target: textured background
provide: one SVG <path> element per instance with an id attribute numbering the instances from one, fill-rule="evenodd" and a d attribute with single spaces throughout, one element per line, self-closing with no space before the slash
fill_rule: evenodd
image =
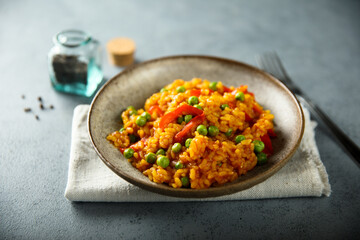
<path id="1" fill-rule="evenodd" d="M 255 55 L 267 51 L 277 50 L 293 80 L 360 146 L 359 106 L 360 74 L 360 1 L 352 1 L 144 1 L 0 1 L 0 134 L 0 238 L 58 239 L 111 238 L 183 239 L 296 238 L 335 238 L 352 237 L 360 234 L 360 178 L 359 169 L 336 144 L 326 130 L 320 127 L 316 131 L 316 137 L 321 157 L 327 169 L 333 192 L 330 198 L 298 198 L 224 202 L 180 203 L 70 203 L 63 197 L 67 176 L 73 107 L 81 103 L 89 103 L 91 99 L 57 93 L 51 87 L 47 69 L 47 53 L 52 46 L 52 36 L 63 29 L 74 28 L 86 30 L 98 39 L 104 45 L 111 37 L 124 36 L 133 38 L 137 45 L 136 58 L 139 62 L 162 56 L 182 54 L 197 54 L 212 55 L 234 59 L 255 65 Z M 104 55 L 103 68 L 107 80 L 123 69 L 110 65 Z M 56 107 L 51 111 L 38 111 L 37 96 L 42 96 L 46 105 L 52 104 Z M 33 114 L 24 114 L 24 107 L 32 107 L 40 117 L 40 121 L 36 121 Z"/>

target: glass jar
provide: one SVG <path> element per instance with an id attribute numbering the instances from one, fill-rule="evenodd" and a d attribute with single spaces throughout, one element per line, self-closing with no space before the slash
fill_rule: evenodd
<path id="1" fill-rule="evenodd" d="M 97 89 L 103 78 L 103 74 L 101 68 L 101 51 L 99 42 L 83 31 L 75 30 L 66 30 L 55 35 L 53 40 L 54 44 L 48 55 L 48 65 L 51 82 L 54 88 L 58 91 L 91 97 Z"/>

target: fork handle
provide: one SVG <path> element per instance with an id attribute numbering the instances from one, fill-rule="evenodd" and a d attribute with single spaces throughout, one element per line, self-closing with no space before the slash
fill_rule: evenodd
<path id="1" fill-rule="evenodd" d="M 360 149 L 342 130 L 313 102 L 310 99 L 303 95 L 304 96 L 296 95 L 299 100 L 299 101 L 305 103 L 308 107 L 310 112 L 327 126 L 330 131 L 335 137 L 340 145 L 348 154 L 354 160 L 358 167 L 360 167 Z"/>

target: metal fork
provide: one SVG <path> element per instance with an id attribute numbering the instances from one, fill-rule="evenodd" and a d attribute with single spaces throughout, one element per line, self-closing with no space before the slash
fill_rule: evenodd
<path id="1" fill-rule="evenodd" d="M 269 73 L 281 81 L 295 94 L 299 101 L 307 107 L 314 117 L 322 122 L 330 131 L 335 137 L 338 143 L 353 160 L 354 160 L 358 167 L 360 167 L 360 149 L 339 127 L 314 103 L 309 99 L 299 87 L 295 85 L 286 72 L 277 54 L 273 52 L 269 53 L 266 53 L 256 57 L 259 66 L 265 71 Z"/>

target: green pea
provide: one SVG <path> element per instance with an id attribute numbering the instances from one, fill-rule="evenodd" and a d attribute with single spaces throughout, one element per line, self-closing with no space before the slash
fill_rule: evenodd
<path id="1" fill-rule="evenodd" d="M 197 109 L 203 110 L 203 109 L 199 104 L 195 104 L 194 107 L 199 108 Z"/>
<path id="2" fill-rule="evenodd" d="M 183 165 L 179 160 L 175 165 L 175 169 L 182 169 L 184 166 Z"/>
<path id="3" fill-rule="evenodd" d="M 265 146 L 265 145 L 262 141 L 256 140 L 253 141 L 254 147 L 254 151 L 258 153 L 262 152 L 264 150 Z"/>
<path id="4" fill-rule="evenodd" d="M 133 115 L 137 115 L 137 109 L 136 111 L 135 107 L 131 106 L 129 106 L 128 105 L 127 110 L 131 110 L 129 112 L 129 116 Z"/>
<path id="5" fill-rule="evenodd" d="M 145 117 L 146 121 L 148 121 L 152 118 L 151 117 L 150 113 L 146 112 L 144 112 L 139 116 L 141 116 Z"/>
<path id="6" fill-rule="evenodd" d="M 160 156 L 162 157 L 157 158 L 156 162 L 158 166 L 162 166 L 160 167 L 165 168 L 168 166 L 169 166 L 170 161 L 169 160 L 167 157 L 163 156 Z"/>
<path id="7" fill-rule="evenodd" d="M 124 157 L 128 159 L 130 159 L 132 156 L 133 158 L 134 150 L 130 148 L 126 148 L 128 149 L 125 149 L 124 153 Z"/>
<path id="8" fill-rule="evenodd" d="M 233 131 L 230 127 L 227 131 L 226 133 L 225 131 L 225 136 L 230 137 L 232 135 Z"/>
<path id="9" fill-rule="evenodd" d="M 141 127 L 142 126 L 144 126 L 145 125 L 147 121 L 146 118 L 142 116 L 138 116 L 136 120 L 136 124 Z"/>
<path id="10" fill-rule="evenodd" d="M 137 137 L 135 135 L 131 134 L 129 135 L 130 143 L 135 143 L 137 141 Z"/>
<path id="11" fill-rule="evenodd" d="M 219 134 L 219 130 L 218 127 L 214 126 L 210 126 L 209 125 L 208 130 L 209 135 L 213 137 L 218 135 Z"/>
<path id="12" fill-rule="evenodd" d="M 136 110 L 130 110 L 129 112 L 129 116 L 133 115 L 137 115 L 138 114 Z"/>
<path id="13" fill-rule="evenodd" d="M 243 135 L 237 135 L 235 138 L 235 140 L 236 144 L 237 144 L 246 139 L 247 138 Z"/>
<path id="14" fill-rule="evenodd" d="M 197 130 L 198 133 L 205 136 L 209 133 L 208 132 L 207 128 L 203 125 L 199 125 L 196 130 Z"/>
<path id="15" fill-rule="evenodd" d="M 194 105 L 199 103 L 199 99 L 195 96 L 191 96 L 188 100 L 188 104 L 190 105 Z"/>
<path id="16" fill-rule="evenodd" d="M 265 153 L 261 152 L 256 155 L 257 157 L 257 165 L 264 165 L 267 161 L 267 155 Z"/>
<path id="17" fill-rule="evenodd" d="M 186 124 L 187 123 L 190 121 L 191 121 L 192 117 L 192 116 L 193 115 L 185 115 L 184 119 Z"/>
<path id="18" fill-rule="evenodd" d="M 152 153 L 148 153 L 147 155 L 146 153 L 145 159 L 147 162 L 151 164 L 155 163 L 156 159 L 157 159 L 156 154 Z"/>
<path id="19" fill-rule="evenodd" d="M 168 91 L 166 88 L 162 88 L 160 91 L 160 93 L 162 93 Z"/>
<path id="20" fill-rule="evenodd" d="M 212 82 L 209 84 L 209 88 L 214 91 L 218 90 L 217 89 L 217 82 Z"/>
<path id="21" fill-rule="evenodd" d="M 156 153 L 156 155 L 165 155 L 165 150 L 163 149 L 159 149 Z"/>
<path id="22" fill-rule="evenodd" d="M 235 95 L 235 99 L 240 101 L 244 101 L 245 100 L 245 96 L 243 92 L 239 92 Z"/>
<path id="23" fill-rule="evenodd" d="M 185 147 L 188 148 L 190 147 L 191 142 L 193 139 L 192 138 L 188 138 L 185 142 Z"/>
<path id="24" fill-rule="evenodd" d="M 190 183 L 189 178 L 185 176 L 186 177 L 182 177 L 181 179 L 182 185 L 184 187 L 189 187 Z"/>
<path id="25" fill-rule="evenodd" d="M 180 124 L 184 121 L 184 118 L 181 116 L 177 118 L 177 123 Z"/>
<path id="26" fill-rule="evenodd" d="M 229 108 L 229 105 L 227 104 L 223 104 L 219 107 L 223 110 L 226 108 Z"/>
<path id="27" fill-rule="evenodd" d="M 121 132 L 125 131 L 125 128 L 123 127 L 118 131 Z"/>
<path id="28" fill-rule="evenodd" d="M 184 86 L 180 86 L 176 88 L 176 92 L 178 93 L 182 93 L 186 91 L 186 88 Z"/>
<path id="29" fill-rule="evenodd" d="M 177 153 L 181 151 L 182 145 L 179 143 L 175 143 L 172 147 L 172 151 L 175 153 Z"/>

